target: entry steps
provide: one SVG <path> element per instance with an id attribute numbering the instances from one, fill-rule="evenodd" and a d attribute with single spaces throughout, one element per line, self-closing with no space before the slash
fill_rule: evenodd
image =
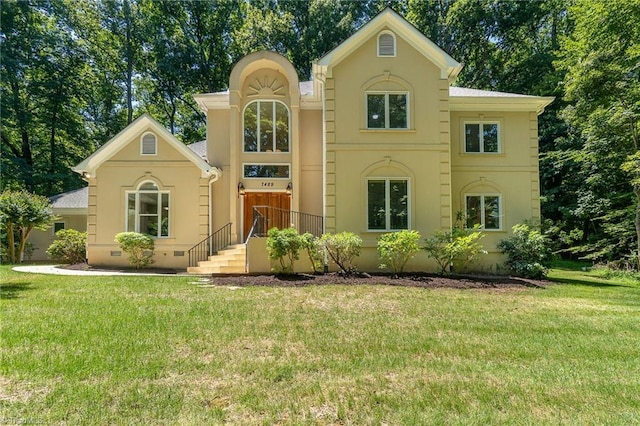
<path id="1" fill-rule="evenodd" d="M 191 274 L 242 274 L 246 273 L 246 244 L 236 244 L 219 251 L 216 255 L 209 256 L 208 260 L 198 262 L 198 266 L 187 268 L 187 272 Z"/>

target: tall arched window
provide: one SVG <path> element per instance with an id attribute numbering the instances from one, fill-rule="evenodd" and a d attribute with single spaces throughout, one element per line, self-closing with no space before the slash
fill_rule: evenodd
<path id="1" fill-rule="evenodd" d="M 139 185 L 137 191 L 127 192 L 127 212 L 126 229 L 130 232 L 136 232 L 150 235 L 154 237 L 169 237 L 169 193 L 166 191 L 160 191 L 157 185 L 151 181 L 146 181 Z"/>
<path id="2" fill-rule="evenodd" d="M 268 100 L 258 100 L 250 103 L 245 107 L 243 120 L 244 128 L 244 152 L 289 152 L 289 112 L 286 106 L 282 103 L 278 101 Z"/>

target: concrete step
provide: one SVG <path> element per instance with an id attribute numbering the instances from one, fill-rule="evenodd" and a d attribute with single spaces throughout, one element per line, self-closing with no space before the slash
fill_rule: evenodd
<path id="1" fill-rule="evenodd" d="M 193 274 L 207 275 L 210 274 L 245 274 L 245 266 L 243 265 L 242 267 L 234 266 L 205 266 L 189 267 L 187 270 L 188 273 Z"/>
<path id="2" fill-rule="evenodd" d="M 246 246 L 243 244 L 237 244 L 221 250 L 215 255 L 210 257 L 205 261 L 198 262 L 198 267 L 188 267 L 187 272 L 193 274 L 242 274 L 246 273 Z"/>

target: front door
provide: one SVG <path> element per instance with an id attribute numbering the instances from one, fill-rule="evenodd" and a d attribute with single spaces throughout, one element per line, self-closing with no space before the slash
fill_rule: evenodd
<path id="1" fill-rule="evenodd" d="M 265 232 L 272 227 L 284 228 L 289 226 L 289 214 L 291 198 L 289 194 L 282 192 L 246 192 L 244 196 L 243 219 L 243 237 L 245 240 L 253 225 L 253 206 L 268 206 L 273 209 L 262 209 L 261 214 L 266 215 Z"/>

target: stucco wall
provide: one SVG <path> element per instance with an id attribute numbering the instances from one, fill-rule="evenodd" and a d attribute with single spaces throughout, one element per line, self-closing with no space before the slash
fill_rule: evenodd
<path id="1" fill-rule="evenodd" d="M 30 260 L 39 261 L 44 261 L 51 260 L 48 256 L 46 252 L 49 246 L 56 238 L 53 232 L 53 227 L 46 230 L 33 230 L 28 240 L 33 246 L 34 250 Z M 87 218 L 86 214 L 75 214 L 71 215 L 67 214 L 62 214 L 54 209 L 54 214 L 60 217 L 54 222 L 63 222 L 65 225 L 65 229 L 74 229 L 81 232 L 87 231 Z"/>

